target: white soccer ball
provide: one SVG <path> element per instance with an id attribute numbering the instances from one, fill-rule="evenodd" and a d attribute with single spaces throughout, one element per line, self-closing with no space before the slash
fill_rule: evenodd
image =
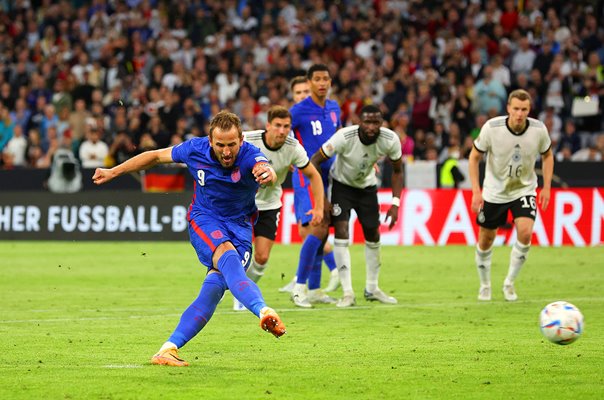
<path id="1" fill-rule="evenodd" d="M 565 345 L 575 342 L 581 335 L 584 328 L 583 316 L 580 310 L 572 304 L 565 301 L 556 301 L 545 306 L 540 314 L 540 328 L 542 333 L 547 339 L 553 343 L 561 345 Z"/>

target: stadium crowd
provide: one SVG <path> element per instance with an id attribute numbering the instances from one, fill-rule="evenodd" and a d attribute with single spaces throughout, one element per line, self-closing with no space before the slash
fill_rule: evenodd
<path id="1" fill-rule="evenodd" d="M 280 0 L 184 0 L 176 2 L 157 0 L 26 0 L 0 1 L 0 168 L 48 168 L 57 149 L 71 150 L 85 168 L 115 165 L 145 150 L 167 147 L 192 137 L 206 135 L 210 118 L 226 107 L 241 117 L 245 131 L 264 127 L 270 105 L 292 106 L 288 82 L 315 63 L 328 64 L 333 81 L 330 97 L 340 103 L 343 127 L 358 122 L 358 113 L 364 104 L 380 104 L 387 126 L 399 134 L 406 159 L 445 161 L 454 150 L 466 159 L 484 120 L 504 113 L 508 91 L 524 87 L 534 100 L 531 116 L 542 120 L 549 129 L 557 161 L 603 160 L 604 156 L 604 26 L 604 2 L 564 2 L 549 0 L 447 0 L 435 1 L 395 0 L 290 1 Z"/>

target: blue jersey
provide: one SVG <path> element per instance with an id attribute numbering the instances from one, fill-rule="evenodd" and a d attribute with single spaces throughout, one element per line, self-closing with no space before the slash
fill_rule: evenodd
<path id="1" fill-rule="evenodd" d="M 292 128 L 295 137 L 302 145 L 310 158 L 340 127 L 340 116 L 341 112 L 337 101 L 327 99 L 324 108 L 314 102 L 311 96 L 310 96 L 294 105 L 290 110 L 292 117 Z M 329 172 L 333 159 L 329 159 L 321 164 L 321 174 L 326 186 Z M 294 187 L 303 187 L 307 185 L 306 178 L 296 171 L 292 183 Z"/>
<path id="2" fill-rule="evenodd" d="M 303 146 L 306 150 L 309 157 L 319 150 L 322 144 L 326 142 L 340 127 L 340 115 L 341 111 L 337 102 L 333 100 L 326 100 L 326 104 L 324 108 L 320 106 L 313 101 L 311 96 L 294 105 L 290 110 L 292 117 L 292 129 L 296 138 Z"/>
<path id="3" fill-rule="evenodd" d="M 255 195 L 259 187 L 252 173 L 253 168 L 258 162 L 269 162 L 258 148 L 247 142 L 243 142 L 232 168 L 225 168 L 213 157 L 208 137 L 191 139 L 176 146 L 172 149 L 172 157 L 175 162 L 186 164 L 196 183 L 194 197 L 189 212 L 189 220 L 193 219 L 196 215 L 203 214 L 231 220 L 252 216 L 257 210 L 255 203 Z"/>

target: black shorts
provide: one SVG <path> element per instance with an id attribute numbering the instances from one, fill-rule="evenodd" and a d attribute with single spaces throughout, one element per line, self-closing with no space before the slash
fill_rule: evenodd
<path id="1" fill-rule="evenodd" d="M 258 217 L 256 224 L 254 226 L 254 237 L 258 236 L 265 237 L 271 240 L 275 241 L 280 216 L 281 208 L 277 209 L 260 211 Z"/>
<path id="2" fill-rule="evenodd" d="M 378 228 L 380 224 L 379 219 L 379 205 L 377 195 L 377 185 L 362 189 L 352 187 L 333 180 L 331 190 L 331 203 L 332 207 L 331 218 L 332 223 L 338 221 L 349 221 L 351 209 L 354 209 L 362 226 L 366 229 Z"/>
<path id="3" fill-rule="evenodd" d="M 483 207 L 477 215 L 476 221 L 479 226 L 489 229 L 495 229 L 506 224 L 508 214 L 508 210 L 511 211 L 513 218 L 526 217 L 535 220 L 536 216 L 536 200 L 535 196 L 529 195 L 520 198 L 511 202 L 499 204 L 495 203 L 491 203 L 484 201 Z"/>

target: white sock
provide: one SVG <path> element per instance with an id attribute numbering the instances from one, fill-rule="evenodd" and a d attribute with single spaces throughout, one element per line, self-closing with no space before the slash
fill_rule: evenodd
<path id="1" fill-rule="evenodd" d="M 491 286 L 491 262 L 493 250 L 493 247 L 486 250 L 481 250 L 477 244 L 475 254 L 475 260 L 481 286 Z"/>
<path id="2" fill-rule="evenodd" d="M 334 241 L 334 256 L 344 296 L 345 295 L 354 295 L 351 278 L 351 258 L 348 246 L 350 242 L 346 239 L 336 239 Z"/>
<path id="3" fill-rule="evenodd" d="M 270 311 L 270 312 L 274 312 L 275 311 L 271 308 L 267 306 L 261 309 L 258 316 L 261 318 L 267 313 Z"/>
<path id="4" fill-rule="evenodd" d="M 371 242 L 365 241 L 365 248 L 366 270 L 366 290 L 371 293 L 378 288 L 378 282 L 380 266 L 380 242 Z"/>
<path id="5" fill-rule="evenodd" d="M 511 251 L 509 269 L 504 284 L 513 284 L 527 258 L 530 247 L 530 243 L 527 245 L 521 243 L 517 241 L 513 246 Z"/>
<path id="6" fill-rule="evenodd" d="M 247 271 L 246 274 L 250 279 L 256 283 L 257 283 L 264 274 L 264 270 L 266 269 L 267 265 L 268 264 L 261 264 L 257 263 L 255 259 L 254 260 L 253 258 Z"/>
<path id="7" fill-rule="evenodd" d="M 173 343 L 168 341 L 164 343 L 160 349 L 159 352 L 161 352 L 167 349 L 173 348 L 177 348 L 177 346 Z"/>

